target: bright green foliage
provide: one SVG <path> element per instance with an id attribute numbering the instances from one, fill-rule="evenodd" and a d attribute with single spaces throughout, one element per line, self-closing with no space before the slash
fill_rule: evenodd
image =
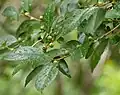
<path id="1" fill-rule="evenodd" d="M 37 89 L 42 91 L 45 87 L 49 85 L 56 77 L 58 73 L 58 71 L 60 71 L 65 75 L 71 78 L 68 66 L 68 65 L 64 59 L 69 57 L 74 61 L 79 63 L 81 58 L 90 59 L 91 63 L 90 65 L 91 67 L 91 71 L 93 71 L 99 61 L 101 56 L 108 44 L 108 42 L 111 48 L 114 45 L 119 46 L 120 40 L 120 33 L 118 32 L 120 28 L 119 17 L 120 19 L 119 11 L 120 13 L 120 3 L 118 2 L 112 3 L 107 0 L 100 3 L 95 0 L 89 0 L 85 2 L 83 1 L 85 0 L 56 0 L 46 8 L 43 15 L 39 19 L 31 16 L 30 12 L 31 12 L 32 5 L 32 0 L 21 0 L 21 4 L 22 14 L 31 19 L 27 20 L 26 20 L 21 23 L 16 32 L 16 35 L 17 41 L 12 43 L 13 44 L 6 45 L 5 41 L 3 45 L 0 45 L 0 59 L 3 60 L 15 61 L 19 61 L 19 65 L 15 68 L 13 75 L 17 73 L 19 70 L 23 69 L 26 65 L 30 66 L 32 70 L 27 77 L 25 82 L 25 86 L 35 77 L 36 77 L 35 86 Z M 18 15 L 21 15 L 12 7 L 8 7 L 3 11 L 3 15 L 9 17 L 9 18 L 18 19 Z M 65 39 L 69 39 L 64 37 L 66 35 L 73 31 L 73 33 L 75 29 L 76 30 L 78 35 L 78 38 L 70 40 L 65 41 Z M 60 47 L 56 47 L 55 43 L 58 42 L 59 46 Z"/>
<path id="2" fill-rule="evenodd" d="M 12 20 L 18 20 L 19 16 L 19 15 L 16 9 L 12 6 L 8 6 L 3 12 L 3 15 L 7 17 Z"/>

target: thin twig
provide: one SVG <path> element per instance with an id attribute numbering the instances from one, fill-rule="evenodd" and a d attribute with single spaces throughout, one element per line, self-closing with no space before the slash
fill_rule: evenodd
<path id="1" fill-rule="evenodd" d="M 38 43 L 42 41 L 43 40 L 39 40 L 35 42 L 32 46 L 33 47 Z"/>
<path id="2" fill-rule="evenodd" d="M 23 15 L 29 18 L 35 20 L 39 21 L 41 20 L 32 16 L 28 13 L 26 13 Z"/>
<path id="3" fill-rule="evenodd" d="M 118 25 L 108 32 L 103 35 L 96 40 L 99 40 L 107 36 L 115 31 L 120 25 L 119 23 Z"/>

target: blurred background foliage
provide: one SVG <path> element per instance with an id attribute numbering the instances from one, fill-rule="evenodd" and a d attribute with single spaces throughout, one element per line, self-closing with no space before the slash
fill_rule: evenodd
<path id="1" fill-rule="evenodd" d="M 25 77 L 28 73 L 29 69 L 28 66 L 25 67 L 23 71 L 21 71 L 14 76 L 12 76 L 12 73 L 14 68 L 18 63 L 9 62 L 5 61 L 1 61 L 0 64 L 0 95 L 83 95 L 82 90 L 83 83 L 84 77 L 86 72 L 85 72 L 84 68 L 81 68 L 81 64 L 86 65 L 86 61 L 85 63 L 84 60 L 80 62 L 82 63 L 80 64 L 70 62 L 69 66 L 72 77 L 71 79 L 68 78 L 60 73 L 58 77 L 56 79 L 50 86 L 45 89 L 43 93 L 39 92 L 35 89 L 33 85 L 34 81 L 32 81 L 25 89 L 24 86 L 24 81 Z M 120 67 L 119 65 L 120 61 L 119 54 L 120 56 L 118 49 L 115 48 L 117 47 L 113 47 L 112 52 L 110 60 L 107 61 L 105 66 L 104 69 L 102 76 L 93 83 L 95 85 L 92 87 L 91 94 L 92 95 L 120 95 Z M 21 22 L 28 18 L 24 17 L 21 17 L 19 21 L 16 21 L 12 22 L 8 19 L 3 16 L 2 15 L 3 10 L 9 5 L 15 6 L 17 10 L 19 10 L 20 4 L 20 0 L 0 0 L 0 44 L 6 41 L 6 44 L 10 43 L 16 40 L 12 35 L 15 35 L 15 30 L 17 29 Z M 32 7 L 33 7 L 32 10 L 31 15 L 35 16 L 33 17 L 38 17 L 43 14 L 44 10 L 48 3 L 49 3 L 53 0 L 34 0 Z M 65 40 L 73 39 L 77 38 L 76 32 L 69 33 L 71 34 L 65 36 Z M 80 3 L 84 3 L 85 0 L 80 0 Z M 98 0 L 93 0 L 93 4 L 94 3 Z M 89 80 L 89 76 L 86 75 L 88 80 Z M 68 61 L 70 61 L 70 59 L 65 59 Z"/>

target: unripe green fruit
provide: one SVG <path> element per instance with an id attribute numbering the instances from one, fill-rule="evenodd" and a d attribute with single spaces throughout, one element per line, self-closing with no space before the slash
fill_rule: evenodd
<path id="1" fill-rule="evenodd" d="M 54 46 L 53 43 L 51 43 L 48 45 L 52 48 Z"/>
<path id="2" fill-rule="evenodd" d="M 43 16 L 41 16 L 38 18 L 43 19 Z"/>
<path id="3" fill-rule="evenodd" d="M 48 36 L 48 38 L 46 39 L 51 40 L 52 38 L 52 36 Z"/>
<path id="4" fill-rule="evenodd" d="M 70 52 L 67 50 L 65 50 L 65 54 L 68 54 Z"/>
<path id="5" fill-rule="evenodd" d="M 44 25 L 43 25 L 39 28 L 44 29 Z"/>
<path id="6" fill-rule="evenodd" d="M 56 64 L 59 62 L 56 60 L 54 60 L 53 63 Z"/>
<path id="7" fill-rule="evenodd" d="M 91 36 L 87 38 L 90 40 L 94 40 L 93 39 Z"/>

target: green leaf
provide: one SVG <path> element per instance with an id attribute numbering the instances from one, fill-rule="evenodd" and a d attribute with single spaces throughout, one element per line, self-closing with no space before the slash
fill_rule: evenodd
<path id="1" fill-rule="evenodd" d="M 31 64 L 26 64 L 26 63 L 22 61 L 22 62 L 19 63 L 14 69 L 12 74 L 13 76 L 22 69 L 25 69 L 27 67 L 29 67 L 27 66 Z"/>
<path id="2" fill-rule="evenodd" d="M 63 59 L 61 60 L 60 60 L 58 64 L 59 64 L 58 67 L 59 71 L 60 71 L 65 75 L 70 78 L 71 78 L 70 72 L 67 64 L 65 60 Z"/>
<path id="3" fill-rule="evenodd" d="M 38 74 L 36 79 L 35 84 L 36 89 L 41 91 L 53 81 L 56 77 L 58 73 L 58 69 L 57 69 L 55 64 L 49 63 L 51 64 L 49 64 L 45 66 L 44 67 Z"/>
<path id="4" fill-rule="evenodd" d="M 30 72 L 26 78 L 25 83 L 25 88 L 29 82 L 42 70 L 43 66 L 44 65 L 41 65 L 35 68 L 35 69 Z"/>
<path id="5" fill-rule="evenodd" d="M 21 7 L 24 12 L 31 12 L 32 8 L 32 1 L 34 0 L 21 0 Z"/>
<path id="6" fill-rule="evenodd" d="M 120 18 L 120 11 L 116 10 L 117 9 L 114 9 L 107 11 L 105 17 L 106 18 L 115 19 L 116 18 Z"/>
<path id="7" fill-rule="evenodd" d="M 49 33 L 53 22 L 54 20 L 55 15 L 54 10 L 54 5 L 52 4 L 48 6 L 44 13 L 43 18 L 44 24 L 44 28 L 46 31 L 46 33 Z"/>
<path id="8" fill-rule="evenodd" d="M 11 19 L 12 20 L 18 20 L 19 19 L 19 15 L 17 11 L 13 6 L 10 6 L 8 7 L 4 10 L 2 14 L 7 17 Z"/>
<path id="9" fill-rule="evenodd" d="M 69 41 L 65 43 L 60 47 L 63 48 L 64 48 L 68 50 L 73 50 L 78 46 L 80 45 L 80 42 L 75 40 L 70 40 L 72 41 Z"/>
<path id="10" fill-rule="evenodd" d="M 90 34 L 94 34 L 95 31 L 96 33 L 96 31 L 103 21 L 104 20 L 106 11 L 105 10 L 101 8 L 97 8 L 97 10 L 93 13 L 95 14 L 91 16 L 88 20 L 87 22 L 86 20 L 86 23 L 81 30 L 81 31 L 89 34 L 90 32 Z"/>
<path id="11" fill-rule="evenodd" d="M 60 9 L 60 13 L 63 17 L 65 14 L 65 13 L 70 12 L 77 8 L 77 4 L 79 0 L 64 0 L 61 2 Z"/>
<path id="12" fill-rule="evenodd" d="M 10 52 L 6 53 L 5 53 L 2 55 L 1 55 L 3 59 L 3 60 L 16 61 L 20 61 L 25 60 L 34 59 L 38 57 L 40 53 L 38 49 L 33 47 L 27 46 L 23 46 L 25 47 L 20 47 Z"/>
<path id="13" fill-rule="evenodd" d="M 55 49 L 51 50 L 45 53 L 47 55 L 52 58 L 51 59 L 51 60 L 56 57 L 61 56 L 66 54 L 66 50 L 64 49 Z"/>
<path id="14" fill-rule="evenodd" d="M 54 33 L 55 31 L 57 36 L 56 39 L 57 39 L 62 36 L 66 35 L 67 34 L 73 30 L 85 20 L 88 20 L 98 9 L 98 7 L 90 7 L 92 8 L 81 9 L 77 9 L 72 12 L 69 13 L 64 16 L 65 17 L 61 19 L 60 17 L 60 21 L 59 19 L 57 23 L 56 21 L 56 26 L 53 27 L 54 31 Z"/>
<path id="15" fill-rule="evenodd" d="M 89 46 L 88 50 L 85 57 L 86 59 L 89 58 L 92 54 L 94 50 L 94 43 L 91 43 Z"/>
<path id="16" fill-rule="evenodd" d="M 33 35 L 35 31 L 33 30 L 39 30 L 40 32 L 40 27 L 41 25 L 39 21 L 33 20 L 26 20 L 24 21 L 23 21 L 17 30 L 16 34 L 17 38 L 21 37 L 25 39 L 26 35 L 28 38 L 32 33 Z"/>
<path id="17" fill-rule="evenodd" d="M 92 71 L 93 71 L 99 61 L 101 56 L 105 49 L 108 43 L 108 41 L 109 40 L 106 39 L 102 40 L 96 48 L 91 57 L 91 64 L 90 64 Z"/>
<path id="18" fill-rule="evenodd" d="M 63 48 L 67 50 L 68 50 L 68 51 L 70 54 L 72 58 L 72 60 L 78 61 L 79 60 L 84 57 L 86 53 L 85 48 L 81 45 L 79 41 L 74 40 L 70 40 L 72 41 L 69 41 L 61 46 L 61 48 Z"/>

